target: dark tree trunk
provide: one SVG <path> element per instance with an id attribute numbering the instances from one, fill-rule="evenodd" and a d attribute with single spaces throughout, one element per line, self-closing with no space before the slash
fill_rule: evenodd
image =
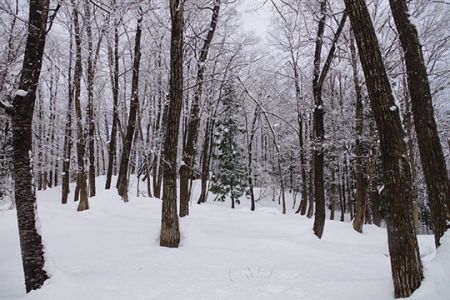
<path id="1" fill-rule="evenodd" d="M 322 70 L 320 72 L 321 56 L 325 26 L 327 1 L 323 0 L 320 4 L 321 18 L 319 22 L 315 48 L 314 63 L 313 89 L 314 101 L 313 131 L 314 141 L 313 153 L 314 171 L 314 196 L 316 205 L 314 225 L 313 229 L 316 236 L 321 238 L 323 233 L 325 222 L 325 204 L 324 181 L 324 151 L 323 146 L 325 134 L 324 125 L 324 112 L 322 96 L 322 90 L 323 84 L 333 60 L 337 42 L 345 24 L 346 20 L 346 13 L 344 12 L 341 21 L 334 37 L 333 42 Z"/>
<path id="2" fill-rule="evenodd" d="M 401 44 L 404 51 L 408 83 L 411 99 L 412 109 L 422 165 L 428 193 L 428 198 L 433 221 L 433 226 L 436 246 L 440 245 L 439 241 L 441 237 L 447 229 L 447 222 L 450 215 L 450 184 L 446 167 L 446 164 L 436 125 L 430 88 L 426 67 L 416 27 L 409 19 L 409 13 L 406 0 L 390 0 L 390 4 L 396 26 L 398 31 Z"/>
<path id="3" fill-rule="evenodd" d="M 302 186 L 301 201 L 298 209 L 295 213 L 300 213 L 301 215 L 305 215 L 307 210 L 308 196 L 308 188 L 306 172 L 305 146 L 304 144 L 303 133 L 303 119 L 300 113 L 298 113 L 299 135 L 300 156 L 301 170 Z"/>
<path id="4" fill-rule="evenodd" d="M 200 122 L 200 104 L 203 88 L 205 65 L 211 43 L 214 36 L 220 9 L 220 0 L 215 0 L 210 24 L 208 32 L 202 48 L 200 54 L 197 64 L 197 69 L 196 88 L 190 113 L 186 139 L 183 150 L 183 164 L 180 169 L 180 218 L 189 214 L 189 204 L 190 196 L 189 183 L 195 163 L 195 147 L 197 143 L 198 129 Z"/>
<path id="5" fill-rule="evenodd" d="M 70 168 L 72 148 L 72 122 L 73 100 L 72 73 L 72 31 L 70 28 L 70 39 L 69 60 L 68 83 L 68 101 L 66 119 L 66 124 L 64 140 L 63 168 L 62 173 L 62 204 L 66 204 L 68 196 L 70 192 Z"/>
<path id="6" fill-rule="evenodd" d="M 119 40 L 118 23 L 115 9 L 116 9 L 114 0 L 113 5 L 113 12 L 115 20 L 114 23 L 114 52 L 109 48 L 109 56 L 111 71 L 111 81 L 113 100 L 113 116 L 111 132 L 109 144 L 108 163 L 106 184 L 105 185 L 105 189 L 110 189 L 111 186 L 112 176 L 114 172 L 114 165 L 116 154 L 116 148 L 117 144 L 116 140 L 117 134 L 117 123 L 119 119 L 118 111 L 119 91 L 119 53 L 118 49 L 119 45 Z"/>
<path id="7" fill-rule="evenodd" d="M 324 133 L 324 120 L 323 111 L 322 90 L 319 84 L 320 72 L 321 57 L 326 17 L 326 0 L 322 0 L 320 3 L 320 12 L 321 16 L 319 21 L 315 47 L 314 64 L 313 92 L 314 96 L 313 130 L 314 145 L 313 150 L 314 180 L 315 215 L 314 225 L 313 229 L 316 236 L 320 238 L 322 237 L 325 220 L 325 206 L 324 183 L 323 175 L 324 157 L 323 149 Z"/>
<path id="8" fill-rule="evenodd" d="M 170 0 L 170 7 L 172 27 L 171 32 L 170 67 L 170 82 L 169 103 L 164 141 L 163 166 L 163 194 L 162 217 L 160 241 L 160 245 L 166 247 L 178 247 L 180 240 L 179 222 L 177 211 L 177 150 L 179 134 L 180 116 L 183 98 L 183 41 L 184 19 L 184 0 Z"/>
<path id="9" fill-rule="evenodd" d="M 355 180 L 356 184 L 355 205 L 355 217 L 353 221 L 353 228 L 358 232 L 362 233 L 364 221 L 365 209 L 366 207 L 363 183 L 363 176 L 362 145 L 361 141 L 363 132 L 363 103 L 360 83 L 359 82 L 357 64 L 356 51 L 352 35 L 350 42 L 351 57 L 351 61 L 353 72 L 353 78 L 356 98 L 355 113 L 356 124 L 355 129 L 356 138 L 355 139 Z"/>
<path id="10" fill-rule="evenodd" d="M 117 184 L 118 193 L 126 203 L 128 200 L 128 171 L 131 149 L 136 126 L 137 114 L 139 107 L 138 86 L 139 88 L 139 75 L 141 52 L 140 46 L 141 40 L 141 26 L 143 17 L 143 13 L 140 7 L 140 15 L 138 20 L 135 39 L 134 60 L 133 64 L 132 87 L 131 91 L 132 95 L 132 99 L 130 105 L 130 109 L 127 130 L 123 145 Z"/>
<path id="11" fill-rule="evenodd" d="M 412 189 L 411 174 L 407 157 L 406 145 L 403 139 L 404 134 L 400 118 L 399 108 L 395 105 L 395 101 L 384 65 L 376 34 L 365 1 L 361 0 L 345 0 L 345 2 L 357 43 L 361 62 L 364 72 L 370 100 L 379 133 L 385 184 L 388 240 L 391 264 L 395 293 L 395 297 L 409 297 L 420 285 L 423 278 L 423 274 L 414 224 L 412 214 L 412 207 L 411 203 Z"/>
<path id="12" fill-rule="evenodd" d="M 197 204 L 205 203 L 207 199 L 207 189 L 209 173 L 210 157 L 210 149 L 212 134 L 212 129 L 211 129 L 213 121 L 209 117 L 205 129 L 205 136 L 203 146 L 202 162 L 201 181 L 201 193 Z"/>
<path id="13" fill-rule="evenodd" d="M 92 197 L 96 195 L 95 178 L 95 122 L 93 97 L 94 81 L 93 54 L 93 43 L 91 23 L 91 12 L 89 0 L 85 0 L 85 20 L 87 37 L 88 49 L 87 72 L 88 105 L 87 114 L 88 122 L 88 149 L 89 165 L 88 172 L 89 192 L 89 196 Z"/>
<path id="14" fill-rule="evenodd" d="M 79 191 L 80 200 L 79 202 L 78 211 L 81 211 L 89 209 L 88 198 L 88 194 L 86 182 L 85 157 L 85 147 L 84 132 L 82 120 L 82 115 L 80 99 L 81 89 L 82 63 L 81 35 L 77 10 L 75 7 L 75 2 L 72 0 L 72 5 L 74 6 L 73 17 L 75 36 L 76 59 L 74 75 L 74 91 L 75 109 L 77 120 L 77 161 L 78 165 L 77 180 L 77 188 Z"/>
<path id="15" fill-rule="evenodd" d="M 334 220 L 335 218 L 335 211 L 337 198 L 336 189 L 336 172 L 334 167 L 332 167 L 331 172 L 331 177 L 332 183 L 331 181 L 330 202 L 330 220 Z"/>
<path id="16" fill-rule="evenodd" d="M 256 127 L 256 123 L 259 118 L 259 108 L 258 106 L 255 110 L 250 131 L 250 135 L 248 138 L 247 151 L 248 149 L 248 181 L 250 193 L 251 207 L 251 211 L 255 211 L 256 202 L 254 193 L 253 172 L 253 147 L 254 139 L 256 132 L 257 128 Z"/>
<path id="17" fill-rule="evenodd" d="M 12 118 L 14 157 L 14 172 L 15 196 L 20 242 L 25 280 L 26 292 L 37 289 L 43 285 L 48 276 L 44 268 L 44 251 L 41 236 L 37 228 L 36 219 L 36 199 L 31 160 L 32 142 L 32 121 L 37 87 L 40 75 L 45 44 L 46 28 L 49 6 L 49 0 L 31 0 L 29 7 L 29 24 L 23 64 L 19 86 L 19 90 L 25 93 L 16 93 L 13 106 L 14 110 Z"/>

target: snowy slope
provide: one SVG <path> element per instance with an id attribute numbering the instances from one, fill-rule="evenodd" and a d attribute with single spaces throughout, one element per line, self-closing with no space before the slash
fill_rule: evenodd
<path id="1" fill-rule="evenodd" d="M 227 206 L 210 201 L 205 205 L 192 204 L 190 216 L 181 220 L 182 244 L 179 249 L 160 248 L 158 240 L 159 234 L 161 201 L 157 199 L 131 197 L 130 203 L 125 204 L 117 197 L 114 189 L 110 191 L 99 190 L 97 197 L 90 199 L 91 210 L 80 213 L 76 212 L 76 204 L 72 203 L 65 206 L 60 205 L 60 188 L 38 193 L 39 211 L 47 256 L 47 269 L 52 276 L 42 289 L 25 296 L 23 282 L 15 211 L 0 212 L 0 300 L 20 299 L 53 300 L 125 300 L 156 299 L 160 300 L 271 299 L 372 299 L 380 300 L 393 298 L 385 231 L 374 226 L 366 226 L 364 235 L 356 233 L 349 223 L 327 221 L 323 240 L 318 240 L 312 233 L 312 220 L 293 214 L 281 215 L 271 200 L 260 201 L 256 212 L 249 211 L 244 202 L 236 211 Z M 435 257 L 432 237 L 420 237 L 421 251 L 424 258 L 426 279 L 422 287 L 413 295 L 412 299 L 449 299 L 450 291 L 450 235 L 446 235 L 443 246 Z M 97 187 L 103 186 L 103 179 L 99 178 Z"/>

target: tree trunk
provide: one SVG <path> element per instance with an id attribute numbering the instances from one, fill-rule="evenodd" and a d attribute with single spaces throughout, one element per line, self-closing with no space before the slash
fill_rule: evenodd
<path id="1" fill-rule="evenodd" d="M 89 192 L 89 196 L 91 197 L 95 196 L 96 192 L 95 181 L 95 136 L 94 138 L 95 130 L 95 126 L 94 105 L 93 100 L 94 78 L 93 57 L 93 43 L 91 23 L 91 15 L 90 4 L 88 0 L 85 0 L 85 21 L 87 37 L 88 48 L 87 71 L 87 79 L 88 101 L 87 117 L 88 119 L 88 148 L 89 166 L 88 170 Z"/>
<path id="2" fill-rule="evenodd" d="M 170 7 L 172 27 L 171 32 L 170 67 L 170 83 L 169 102 L 164 142 L 163 179 L 163 194 L 162 217 L 160 241 L 160 245 L 166 247 L 178 247 L 180 240 L 179 222 L 177 211 L 177 150 L 179 134 L 180 116 L 183 98 L 183 41 L 184 19 L 184 0 L 170 0 Z"/>
<path id="3" fill-rule="evenodd" d="M 79 189 L 80 200 L 79 202 L 78 211 L 81 211 L 89 209 L 87 187 L 86 182 L 85 157 L 85 147 L 84 132 L 82 120 L 82 115 L 80 99 L 81 89 L 82 63 L 81 35 L 80 31 L 78 15 L 74 0 L 72 0 L 72 5 L 74 6 L 73 17 L 75 35 L 76 57 L 74 76 L 74 91 L 75 109 L 77 120 L 77 161 L 78 165 L 77 180 L 77 189 Z"/>
<path id="4" fill-rule="evenodd" d="M 210 144 L 212 137 L 212 129 L 211 129 L 213 121 L 209 118 L 208 118 L 205 129 L 205 134 L 203 146 L 203 152 L 202 156 L 203 158 L 202 162 L 201 183 L 201 191 L 199 199 L 197 204 L 205 203 L 207 199 L 207 187 L 209 174 L 210 156 Z"/>
<path id="5" fill-rule="evenodd" d="M 139 8 L 140 14 L 138 19 L 135 39 L 134 60 L 133 64 L 132 87 L 131 91 L 132 95 L 132 99 L 130 105 L 129 117 L 128 121 L 127 130 L 122 149 L 122 153 L 118 178 L 116 186 L 119 194 L 125 202 L 128 202 L 128 186 L 129 184 L 128 171 L 131 149 L 135 132 L 136 123 L 138 110 L 139 110 L 139 97 L 138 93 L 139 81 L 139 75 L 141 52 L 140 46 L 141 40 L 141 34 L 142 30 L 141 27 L 143 16 L 142 8 Z"/>
<path id="6" fill-rule="evenodd" d="M 363 151 L 361 142 L 363 131 L 363 103 L 361 91 L 361 87 L 359 82 L 357 65 L 356 50 L 354 45 L 353 34 L 350 40 L 351 61 L 353 72 L 353 78 L 356 97 L 356 103 L 355 107 L 356 113 L 355 117 L 356 121 L 355 132 L 356 136 L 355 141 L 355 180 L 356 184 L 355 205 L 355 218 L 353 221 L 353 228 L 358 232 L 362 233 L 364 221 L 365 209 L 366 207 L 363 183 L 363 172 L 362 151 Z"/>
<path id="7" fill-rule="evenodd" d="M 406 133 L 407 138 L 407 142 L 408 156 L 411 167 L 412 183 L 413 183 L 412 188 L 413 192 L 412 199 L 413 212 L 414 224 L 418 232 L 419 228 L 419 199 L 417 181 L 416 163 L 414 146 L 413 125 L 411 109 L 411 103 L 405 81 L 404 86 L 405 93 L 405 98 L 404 102 L 405 104 L 404 125 Z M 405 74 L 403 80 L 406 81 Z"/>
<path id="8" fill-rule="evenodd" d="M 331 172 L 332 177 L 331 188 L 330 195 L 331 193 L 330 200 L 330 220 L 334 220 L 335 218 L 335 211 L 337 198 L 336 191 L 336 172 L 334 167 L 332 167 Z"/>
<path id="9" fill-rule="evenodd" d="M 313 131 L 314 141 L 313 153 L 314 171 L 314 196 L 316 205 L 314 225 L 313 229 L 315 234 L 318 238 L 322 238 L 325 222 L 325 205 L 324 182 L 324 152 L 323 145 L 325 136 L 324 119 L 324 112 L 322 94 L 323 83 L 326 77 L 334 57 L 337 42 L 345 24 L 346 18 L 346 13 L 344 13 L 334 37 L 333 42 L 322 70 L 320 72 L 321 56 L 326 16 L 326 0 L 322 0 L 320 4 L 321 18 L 319 22 L 315 48 L 314 63 L 313 89 L 314 101 Z"/>
<path id="10" fill-rule="evenodd" d="M 412 185 L 411 176 L 405 143 L 403 139 L 404 134 L 400 118 L 399 109 L 396 104 L 384 65 L 376 34 L 365 1 L 361 0 L 345 0 L 346 6 L 358 46 L 359 54 L 365 77 L 370 100 L 379 133 L 385 184 L 388 240 L 391 264 L 395 293 L 395 297 L 409 297 L 420 285 L 423 278 L 423 273 L 411 208 Z"/>
<path id="11" fill-rule="evenodd" d="M 195 148 L 197 143 L 198 129 L 200 122 L 200 104 L 203 88 L 205 65 L 211 43 L 214 36 L 220 9 L 221 0 L 215 0 L 210 24 L 208 32 L 202 48 L 200 54 L 197 64 L 197 68 L 196 89 L 194 93 L 194 97 L 190 113 L 186 139 L 183 150 L 183 164 L 180 169 L 180 218 L 189 214 L 189 202 L 190 198 L 189 183 L 192 176 L 196 153 Z"/>
<path id="12" fill-rule="evenodd" d="M 48 276 L 44 268 L 44 252 L 41 235 L 38 231 L 35 188 L 33 182 L 33 175 L 31 158 L 32 144 L 32 121 L 37 87 L 40 75 L 45 44 L 47 21 L 49 6 L 49 0 L 31 0 L 29 7 L 29 25 L 22 70 L 18 89 L 24 93 L 16 93 L 13 106 L 14 110 L 12 117 L 14 157 L 14 170 L 15 198 L 19 231 L 19 235 L 25 279 L 26 292 L 41 288 Z"/>
<path id="13" fill-rule="evenodd" d="M 72 122 L 73 100 L 72 72 L 72 44 L 73 46 L 72 37 L 72 28 L 70 28 L 70 36 L 69 59 L 68 82 L 68 101 L 66 119 L 66 124 L 64 140 L 64 146 L 62 178 L 62 204 L 66 204 L 68 196 L 70 192 L 70 168 L 72 148 Z"/>
<path id="14" fill-rule="evenodd" d="M 409 13 L 406 0 L 390 0 L 391 9 L 404 53 L 407 75 L 408 84 L 411 98 L 412 109 L 422 165 L 428 193 L 428 198 L 433 221 L 433 226 L 436 246 L 440 245 L 439 241 L 441 237 L 447 229 L 447 222 L 450 215 L 450 184 L 449 180 L 442 148 L 439 138 L 437 127 L 434 117 L 434 112 L 429 82 L 425 63 L 416 27 L 409 19 Z"/>
<path id="15" fill-rule="evenodd" d="M 111 81 L 113 100 L 113 116 L 111 132 L 109 144 L 108 163 L 106 184 L 105 185 L 105 189 L 110 189 L 111 186 L 112 176 L 114 172 L 114 165 L 116 154 L 116 147 L 117 127 L 117 123 L 119 119 L 118 111 L 119 91 L 119 53 L 118 49 L 119 45 L 119 39 L 118 24 L 116 12 L 116 5 L 114 0 L 113 4 L 114 24 L 114 52 L 110 48 L 108 52 L 110 61 L 111 75 Z"/>

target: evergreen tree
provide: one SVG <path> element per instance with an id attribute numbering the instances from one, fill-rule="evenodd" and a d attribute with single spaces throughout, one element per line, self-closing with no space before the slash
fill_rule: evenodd
<path id="1" fill-rule="evenodd" d="M 214 156 L 218 163 L 218 170 L 216 175 L 216 179 L 211 188 L 211 192 L 217 194 L 218 200 L 223 201 L 228 195 L 231 199 L 231 204 L 234 209 L 235 203 L 239 204 L 239 198 L 246 192 L 248 183 L 247 167 L 242 156 L 243 151 L 236 142 L 236 137 L 240 130 L 238 124 L 237 116 L 239 108 L 238 100 L 232 83 L 228 82 L 224 88 L 224 93 L 221 100 L 223 107 L 216 124 L 215 139 L 216 152 Z"/>

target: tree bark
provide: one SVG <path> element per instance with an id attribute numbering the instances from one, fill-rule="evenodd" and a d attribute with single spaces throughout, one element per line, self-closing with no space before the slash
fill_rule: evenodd
<path id="1" fill-rule="evenodd" d="M 211 43 L 214 35 L 218 20 L 221 0 L 214 0 L 214 5 L 209 29 L 198 59 L 197 66 L 196 91 L 195 89 L 189 120 L 186 139 L 183 150 L 183 164 L 180 169 L 180 217 L 183 217 L 189 214 L 189 203 L 190 199 L 189 182 L 192 176 L 196 153 L 195 148 L 197 143 L 198 129 L 200 122 L 200 104 L 203 88 L 205 65 Z"/>
<path id="2" fill-rule="evenodd" d="M 355 121 L 356 119 L 355 132 L 356 136 L 355 141 L 355 180 L 356 184 L 355 205 L 355 217 L 353 221 L 353 228 L 358 232 L 362 233 L 364 221 L 365 209 L 366 207 L 364 191 L 363 176 L 362 145 L 361 141 L 363 132 L 363 103 L 360 83 L 359 83 L 357 63 L 356 52 L 353 35 L 351 34 L 350 44 L 351 56 L 351 61 L 353 72 L 353 77 L 356 99 L 355 112 L 356 110 Z"/>
<path id="3" fill-rule="evenodd" d="M 19 89 L 27 94 L 17 92 L 14 99 L 12 120 L 14 155 L 14 172 L 15 196 L 20 242 L 25 280 L 26 292 L 37 289 L 43 285 L 48 276 L 44 268 L 45 261 L 41 235 L 38 229 L 35 188 L 33 182 L 33 177 L 31 157 L 32 145 L 32 121 L 37 87 L 40 75 L 45 45 L 46 32 L 49 4 L 49 0 L 31 0 L 29 7 L 29 24 L 23 64 L 19 85 Z"/>
<path id="4" fill-rule="evenodd" d="M 70 168 L 72 148 L 72 123 L 73 101 L 72 71 L 72 57 L 73 59 L 72 51 L 73 47 L 72 24 L 70 26 L 70 35 L 69 58 L 68 83 L 68 101 L 66 119 L 66 124 L 64 140 L 64 146 L 62 180 L 62 204 L 67 204 L 67 199 L 70 192 Z"/>
<path id="5" fill-rule="evenodd" d="M 326 6 L 327 0 L 320 1 L 321 20 L 319 21 L 315 48 L 314 63 L 313 90 L 314 100 L 313 133 L 314 139 L 313 155 L 314 169 L 314 196 L 316 205 L 315 212 L 315 217 L 313 229 L 315 234 L 318 238 L 322 237 L 325 224 L 325 204 L 324 181 L 324 152 L 323 145 L 325 137 L 324 118 L 324 112 L 322 94 L 323 83 L 327 75 L 333 59 L 337 42 L 345 24 L 346 20 L 346 13 L 344 12 L 338 28 L 334 37 L 332 44 L 322 71 L 320 69 L 322 48 L 326 17 Z"/>
<path id="6" fill-rule="evenodd" d="M 79 202 L 78 211 L 81 211 L 89 209 L 87 187 L 86 182 L 85 157 L 85 147 L 84 132 L 82 120 L 82 115 L 80 99 L 81 89 L 82 63 L 81 35 L 79 23 L 78 12 L 74 0 L 72 0 L 72 5 L 74 6 L 73 17 L 75 36 L 76 59 L 74 75 L 74 93 L 75 109 L 77 121 L 77 161 L 78 165 L 77 180 L 77 189 L 79 189 L 80 200 Z"/>
<path id="7" fill-rule="evenodd" d="M 179 222 L 177 211 L 177 150 L 179 134 L 180 120 L 180 116 L 183 98 L 183 41 L 184 19 L 184 0 L 170 0 L 170 9 L 172 26 L 171 31 L 170 70 L 170 82 L 169 103 L 164 141 L 163 180 L 163 194 L 162 217 L 160 241 L 160 246 L 178 248 L 180 240 Z"/>
<path id="8" fill-rule="evenodd" d="M 416 234 L 411 211 L 412 206 L 410 200 L 412 195 L 411 176 L 405 143 L 403 139 L 404 134 L 400 118 L 399 109 L 396 104 L 391 88 L 388 76 L 384 66 L 377 38 L 368 9 L 364 0 L 344 0 L 358 46 L 359 54 L 365 77 L 370 100 L 379 133 L 385 184 L 388 240 L 392 273 L 396 298 L 409 297 L 420 285 L 423 278 L 423 274 Z"/>
<path id="9" fill-rule="evenodd" d="M 119 173 L 116 187 L 117 187 L 119 195 L 122 197 L 125 202 L 128 202 L 128 187 L 129 183 L 128 176 L 128 170 L 131 151 L 136 125 L 137 115 L 139 108 L 139 76 L 141 52 L 141 35 L 142 31 L 141 26 L 143 18 L 143 13 L 142 8 L 139 8 L 140 14 L 138 19 L 135 39 L 134 60 L 133 64 L 132 87 L 131 91 L 132 95 L 132 99 L 130 104 L 130 108 L 127 129 L 122 150 Z"/>
<path id="10" fill-rule="evenodd" d="M 404 53 L 407 74 L 407 78 L 411 99 L 412 109 L 422 165 L 428 193 L 428 198 L 433 221 L 433 226 L 436 246 L 440 245 L 439 241 L 441 237 L 447 229 L 447 222 L 450 217 L 450 185 L 441 143 L 439 137 L 436 123 L 434 117 L 434 112 L 429 82 L 425 63 L 416 27 L 409 19 L 409 13 L 406 0 L 390 0 L 391 9 Z"/>
<path id="11" fill-rule="evenodd" d="M 96 195 L 95 178 L 95 122 L 93 97 L 94 81 L 93 54 L 93 42 L 91 22 L 91 12 L 89 0 L 85 0 L 85 19 L 87 38 L 88 48 L 87 71 L 87 79 L 88 101 L 87 117 L 88 119 L 88 151 L 89 163 L 88 172 L 89 192 L 89 196 L 92 197 Z"/>
<path id="12" fill-rule="evenodd" d="M 115 19 L 114 22 L 114 51 L 111 49 L 108 51 L 110 63 L 111 73 L 111 81 L 113 100 L 113 116 L 111 132 L 109 144 L 108 163 L 106 184 L 105 185 L 105 189 L 110 189 L 111 186 L 112 176 L 114 172 L 114 165 L 116 154 L 116 148 L 117 144 L 116 140 L 117 134 L 117 123 L 119 119 L 118 111 L 119 91 L 119 53 L 118 49 L 119 45 L 119 39 L 118 24 L 116 12 L 116 5 L 114 0 L 113 2 L 113 14 Z"/>

